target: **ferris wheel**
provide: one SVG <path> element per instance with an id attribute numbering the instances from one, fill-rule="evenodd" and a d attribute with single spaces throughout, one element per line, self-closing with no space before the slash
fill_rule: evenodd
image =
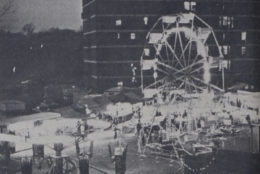
<path id="1" fill-rule="evenodd" d="M 187 93 L 203 92 L 208 89 L 211 89 L 219 91 L 224 91 L 219 87 L 211 82 L 211 70 L 214 68 L 219 68 L 219 63 L 223 56 L 217 40 L 212 28 L 204 21 L 196 15 L 192 13 L 183 13 L 181 14 L 163 16 L 159 18 L 147 34 L 145 46 L 141 58 L 141 84 L 143 90 L 149 89 L 164 90 L 183 90 Z"/>

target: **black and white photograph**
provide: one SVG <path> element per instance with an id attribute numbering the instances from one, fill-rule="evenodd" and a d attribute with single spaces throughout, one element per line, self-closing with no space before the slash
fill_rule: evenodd
<path id="1" fill-rule="evenodd" d="M 0 174 L 260 174 L 260 168 L 260 0 L 0 0 Z"/>

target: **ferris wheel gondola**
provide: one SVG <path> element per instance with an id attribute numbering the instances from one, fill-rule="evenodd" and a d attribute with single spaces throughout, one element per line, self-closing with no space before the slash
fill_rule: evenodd
<path id="1" fill-rule="evenodd" d="M 202 92 L 209 89 L 220 91 L 224 90 L 211 82 L 211 69 L 218 67 L 220 62 L 223 58 L 223 56 L 217 40 L 212 28 L 204 21 L 196 15 L 192 13 L 185 13 L 183 14 L 179 14 L 160 17 L 156 22 L 148 33 L 146 39 L 146 43 L 141 58 L 141 84 L 143 90 L 154 89 L 155 91 L 162 90 L 182 90 L 189 94 Z"/>

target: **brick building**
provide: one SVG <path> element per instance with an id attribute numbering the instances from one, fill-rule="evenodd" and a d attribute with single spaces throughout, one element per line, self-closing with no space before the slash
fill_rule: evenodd
<path id="1" fill-rule="evenodd" d="M 131 84 L 132 74 L 131 63 L 137 67 L 137 75 L 139 74 L 140 68 L 140 58 L 144 47 L 145 37 L 148 31 L 160 16 L 164 15 L 190 11 L 195 13 L 213 28 L 225 58 L 231 60 L 230 66 L 226 73 L 226 82 L 229 87 L 238 82 L 243 82 L 251 84 L 257 88 L 260 72 L 257 70 L 260 65 L 260 41 L 258 37 L 260 30 L 260 10 L 260 1 L 256 0 L 83 0 L 83 11 L 82 16 L 83 20 L 84 46 L 83 55 L 86 83 L 92 88 L 100 91 L 117 85 L 118 82 L 123 82 L 125 86 L 136 86 L 140 85 L 140 80 L 137 76 L 137 84 Z"/>

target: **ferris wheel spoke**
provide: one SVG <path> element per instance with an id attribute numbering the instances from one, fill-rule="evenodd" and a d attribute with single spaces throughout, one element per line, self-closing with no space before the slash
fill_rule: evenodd
<path id="1" fill-rule="evenodd" d="M 168 82 L 170 81 L 165 78 L 164 81 L 165 84 L 159 87 L 160 89 L 167 86 L 167 85 L 172 84 L 172 81 Z M 176 81 L 180 81 L 179 80 L 184 78 L 184 76 L 181 76 L 175 79 L 172 80 Z"/>
<path id="2" fill-rule="evenodd" d="M 173 66 L 172 63 L 172 61 L 170 59 L 169 52 L 167 47 L 164 43 L 163 45 L 165 48 L 166 55 L 168 63 L 167 61 L 167 63 L 172 66 Z"/>
<path id="3" fill-rule="evenodd" d="M 183 69 L 184 67 L 180 60 L 175 53 L 175 52 L 168 42 L 169 41 L 165 41 L 165 43 L 172 53 L 174 57 L 178 62 L 181 66 Z"/>
<path id="4" fill-rule="evenodd" d="M 191 84 L 188 80 L 187 78 L 185 81 L 186 86 L 185 90 L 189 93 L 192 93 L 191 86 Z"/>
<path id="5" fill-rule="evenodd" d="M 187 87 L 186 78 L 184 81 L 184 87 L 185 91 L 187 91 Z"/>
<path id="6" fill-rule="evenodd" d="M 153 45 L 156 51 L 156 58 L 160 59 L 161 61 L 165 62 L 163 59 L 162 55 L 161 55 L 159 50 L 158 52 L 158 48 L 154 45 Z M 158 54 L 157 55 L 157 53 L 158 53 Z"/>
<path id="7" fill-rule="evenodd" d="M 189 48 L 188 59 L 188 63 L 189 65 L 191 54 L 191 50 L 192 42 L 192 38 L 190 37 L 189 43 L 190 41 Z M 191 28 L 192 32 L 194 28 L 194 20 L 192 20 L 192 24 Z"/>
<path id="8" fill-rule="evenodd" d="M 180 57 L 180 59 L 183 58 L 184 60 L 184 55 L 189 45 L 191 45 L 190 42 L 191 44 L 190 40 L 185 46 L 185 47 Z M 189 63 L 188 64 L 189 66 Z"/>
<path id="9" fill-rule="evenodd" d="M 159 60 L 165 62 L 162 57 L 161 54 L 157 54 L 156 58 L 161 59 Z"/>
<path id="10" fill-rule="evenodd" d="M 167 32 L 164 26 L 164 24 L 162 21 L 162 25 L 163 31 L 162 38 L 166 37 L 165 36 L 166 31 Z M 170 62 L 168 53 L 167 46 L 164 45 L 164 44 L 161 46 L 165 46 L 166 51 L 166 55 L 168 56 L 166 56 L 168 60 L 168 65 Z M 169 26 L 169 24 L 167 24 L 166 28 L 170 27 Z"/>
<path id="11" fill-rule="evenodd" d="M 163 33 L 165 32 L 164 25 L 163 21 L 162 20 L 161 24 L 163 31 Z M 163 35 L 164 35 L 165 34 L 163 34 Z"/>
<path id="12" fill-rule="evenodd" d="M 193 76 L 191 76 L 194 81 L 195 79 L 195 81 L 200 83 L 206 86 L 210 85 L 208 84 L 202 80 L 197 77 Z"/>
<path id="13" fill-rule="evenodd" d="M 156 85 L 165 81 L 166 79 L 166 77 L 163 78 L 159 80 L 157 80 L 151 84 L 145 87 L 145 89 L 151 88 L 152 87 Z"/>
<path id="14" fill-rule="evenodd" d="M 177 43 L 177 36 L 175 32 L 174 37 L 175 35 L 174 41 L 175 39 L 174 44 L 174 51 L 175 51 Z"/>
<path id="15" fill-rule="evenodd" d="M 164 57 L 160 54 L 160 50 L 155 46 L 157 45 L 153 45 L 156 51 L 156 54 L 157 58 L 158 58 L 162 61 L 160 62 L 165 62 L 169 63 L 170 62 L 169 58 L 167 57 L 168 60 L 165 61 L 163 58 Z M 164 44 L 161 45 L 164 46 Z M 167 48 L 166 45 L 165 47 Z M 158 54 L 157 55 L 157 53 L 158 53 Z"/>
<path id="16" fill-rule="evenodd" d="M 204 89 L 194 84 L 194 85 L 186 80 L 185 79 L 185 83 L 189 84 L 190 85 L 195 87 L 196 88 L 201 89 L 199 90 L 204 90 Z"/>
<path id="17" fill-rule="evenodd" d="M 192 87 L 195 88 L 196 88 L 192 82 L 190 82 L 189 87 L 189 91 L 192 93 L 193 92 Z"/>
<path id="18" fill-rule="evenodd" d="M 183 75 L 181 76 L 180 76 L 176 78 L 174 78 L 174 81 L 184 81 L 180 79 L 184 79 L 185 76 Z"/>
<path id="19" fill-rule="evenodd" d="M 149 31 L 146 37 L 147 40 L 148 38 L 149 37 L 151 33 L 159 23 L 160 21 L 161 23 L 162 17 L 160 17 L 155 23 Z"/>
<path id="20" fill-rule="evenodd" d="M 181 71 L 169 65 L 164 63 L 165 62 L 157 61 L 157 63 L 173 71 L 177 72 L 181 72 Z"/>
<path id="21" fill-rule="evenodd" d="M 179 89 L 181 89 L 183 87 L 184 83 L 184 81 L 182 81 L 178 88 Z"/>
<path id="22" fill-rule="evenodd" d="M 192 41 L 190 39 L 189 43 L 189 47 L 188 58 L 188 65 L 190 63 L 191 55 L 191 51 Z"/>
<path id="23" fill-rule="evenodd" d="M 196 91 L 196 93 L 199 93 L 198 89 L 194 86 L 196 86 L 193 80 L 191 78 L 191 83 L 192 83 L 194 88 Z"/>
<path id="24" fill-rule="evenodd" d="M 200 60 L 200 61 L 194 63 L 184 68 L 173 73 L 172 75 L 175 75 L 184 71 L 188 69 L 193 67 L 194 66 L 203 62 L 203 61 Z"/>
<path id="25" fill-rule="evenodd" d="M 185 61 L 186 58 L 184 54 L 184 51 L 182 39 L 180 33 L 181 32 L 177 32 L 177 33 L 179 40 L 181 48 L 182 53 L 183 55 L 184 65 L 187 66 L 186 63 L 186 59 Z"/>
<path id="26" fill-rule="evenodd" d="M 169 55 L 168 47 L 166 46 L 165 46 L 167 58 L 169 62 L 168 61 L 169 65 L 171 63 L 172 67 L 173 65 L 173 63 L 171 62 L 170 63 Z"/>
<path id="27" fill-rule="evenodd" d="M 169 72 L 166 71 L 161 69 L 158 67 L 157 66 L 157 70 L 160 71 L 160 72 L 166 74 L 164 75 L 169 75 Z"/>
<path id="28" fill-rule="evenodd" d="M 206 83 L 202 80 L 198 78 L 193 76 L 192 78 L 197 81 L 198 81 L 203 84 L 212 88 L 219 91 L 223 92 L 224 90 L 215 85 L 209 83 L 209 84 Z"/>
<path id="29" fill-rule="evenodd" d="M 169 28 L 170 24 L 167 24 L 166 28 L 165 26 L 164 28 L 164 23 L 162 22 L 163 35 L 166 33 L 168 28 Z"/>
<path id="30" fill-rule="evenodd" d="M 204 68 L 203 66 L 200 67 L 190 72 L 190 74 L 193 74 L 200 71 L 200 70 Z"/>
<path id="31" fill-rule="evenodd" d="M 195 83 L 193 79 L 190 79 L 192 84 L 193 84 L 193 86 L 197 93 L 199 93 L 199 90 L 197 89 L 199 89 Z"/>
<path id="32" fill-rule="evenodd" d="M 159 87 L 159 89 L 164 89 L 168 86 L 172 86 L 171 83 L 172 82 L 166 82 L 166 83 Z"/>
<path id="33" fill-rule="evenodd" d="M 195 82 L 200 83 L 201 83 L 201 82 L 194 80 L 193 77 L 195 78 L 202 79 L 203 77 L 203 75 L 198 73 L 197 74 L 193 73 L 191 76 L 191 77 Z M 204 85 L 204 84 L 203 83 L 203 85 Z"/>
<path id="34" fill-rule="evenodd" d="M 182 78 L 178 78 L 180 79 L 175 79 L 181 81 L 184 83 L 180 85 L 183 86 L 184 85 L 186 91 L 188 85 L 193 86 L 193 87 L 198 89 L 203 90 L 203 88 L 199 86 L 194 84 L 193 82 L 193 84 L 186 79 Z"/>
<path id="35" fill-rule="evenodd" d="M 197 54 L 192 63 L 194 63 L 199 59 L 197 58 L 201 55 Z M 203 60 L 203 59 L 202 58 L 202 60 Z"/>

